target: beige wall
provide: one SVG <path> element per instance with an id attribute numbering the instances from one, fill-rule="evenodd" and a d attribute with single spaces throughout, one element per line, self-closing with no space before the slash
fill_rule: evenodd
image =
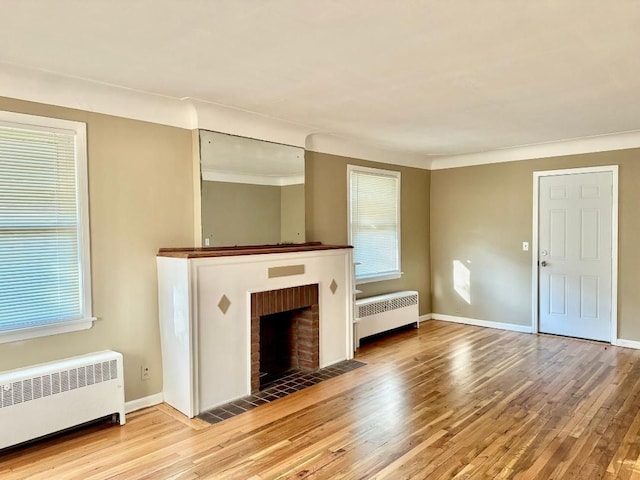
<path id="1" fill-rule="evenodd" d="M 431 171 L 431 253 L 433 312 L 499 322 L 530 325 L 532 313 L 531 252 L 522 252 L 521 242 L 532 241 L 532 217 L 533 171 L 600 165 L 619 164 L 619 275 L 618 284 L 619 338 L 640 341 L 640 283 L 637 276 L 640 271 L 640 254 L 636 251 L 640 241 L 640 218 L 638 211 L 640 200 L 640 149 L 626 150 Z M 453 289 L 452 264 L 453 260 L 459 260 L 469 267 L 471 275 L 471 305 L 467 304 Z"/>
<path id="2" fill-rule="evenodd" d="M 418 290 L 420 297 L 420 314 L 431 313 L 430 285 L 429 234 L 429 200 L 430 172 L 426 170 L 365 161 L 345 157 L 306 151 L 305 156 L 305 176 L 307 241 L 319 241 L 330 244 L 346 244 L 348 240 L 347 185 L 347 164 L 401 171 L 401 258 L 403 275 L 401 279 L 364 284 L 357 287 L 363 291 L 362 296 L 376 295 L 400 290 Z"/>
<path id="3" fill-rule="evenodd" d="M 305 241 L 305 191 L 304 184 L 281 186 L 281 242 L 288 242 L 299 243 Z"/>
<path id="4" fill-rule="evenodd" d="M 274 186 L 208 181 L 202 181 L 202 202 L 201 200 L 203 238 L 209 237 L 212 246 L 246 245 L 257 244 L 275 244 L 280 242 L 281 224 L 280 218 L 281 204 L 280 186 Z"/>
<path id="5" fill-rule="evenodd" d="M 157 289 L 155 255 L 159 247 L 193 245 L 193 193 L 190 131 L 166 126 L 51 106 L 0 98 L 0 109 L 10 111 L 87 122 L 93 310 L 98 319 L 92 329 L 13 343 L 0 344 L 0 371 L 104 349 L 114 349 L 124 354 L 126 400 L 132 400 L 162 391 L 161 366 L 157 306 Z M 151 379 L 142 382 L 140 370 L 143 363 L 151 368 Z"/>

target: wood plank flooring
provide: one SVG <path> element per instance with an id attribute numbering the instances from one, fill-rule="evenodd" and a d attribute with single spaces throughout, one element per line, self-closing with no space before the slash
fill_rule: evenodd
<path id="1" fill-rule="evenodd" d="M 429 320 L 418 330 L 405 330 L 363 346 L 355 357 L 368 365 L 214 425 L 187 419 L 166 404 L 129 414 L 125 427 L 97 425 L 7 452 L 0 456 L 1 479 L 205 479 L 405 479 L 475 478 L 566 479 L 640 479 L 640 351 L 560 337 L 530 335 Z"/>

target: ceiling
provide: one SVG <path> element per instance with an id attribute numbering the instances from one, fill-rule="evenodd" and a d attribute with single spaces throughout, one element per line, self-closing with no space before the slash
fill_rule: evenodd
<path id="1" fill-rule="evenodd" d="M 299 125 L 309 132 L 328 134 L 388 149 L 422 155 L 456 155 L 607 134 L 640 130 L 640 2 L 633 0 L 543 0 L 530 2 L 501 0 L 416 1 L 326 0 L 28 0 L 0 0 L 0 64 L 30 68 L 178 99 L 188 98 L 222 105 Z"/>

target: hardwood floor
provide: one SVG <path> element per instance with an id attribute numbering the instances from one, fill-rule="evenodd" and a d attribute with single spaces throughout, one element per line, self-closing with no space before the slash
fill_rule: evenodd
<path id="1" fill-rule="evenodd" d="M 249 479 L 293 478 L 297 479 L 422 478 L 625 479 L 640 478 L 640 351 L 573 339 L 531 335 L 432 321 L 418 329 L 404 331 L 362 346 L 356 358 L 369 364 L 363 367 L 215 425 L 188 419 L 164 404 L 128 415 L 126 426 L 94 426 L 5 453 L 0 459 L 0 479 L 67 479 L 167 479 L 234 478 Z"/>

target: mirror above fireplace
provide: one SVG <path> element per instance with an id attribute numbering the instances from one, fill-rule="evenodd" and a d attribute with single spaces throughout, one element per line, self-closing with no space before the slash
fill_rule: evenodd
<path id="1" fill-rule="evenodd" d="M 204 130 L 200 130 L 201 188 L 202 244 L 206 246 L 222 246 L 291 243 L 305 242 L 304 169 L 304 149 L 296 147 Z"/>

